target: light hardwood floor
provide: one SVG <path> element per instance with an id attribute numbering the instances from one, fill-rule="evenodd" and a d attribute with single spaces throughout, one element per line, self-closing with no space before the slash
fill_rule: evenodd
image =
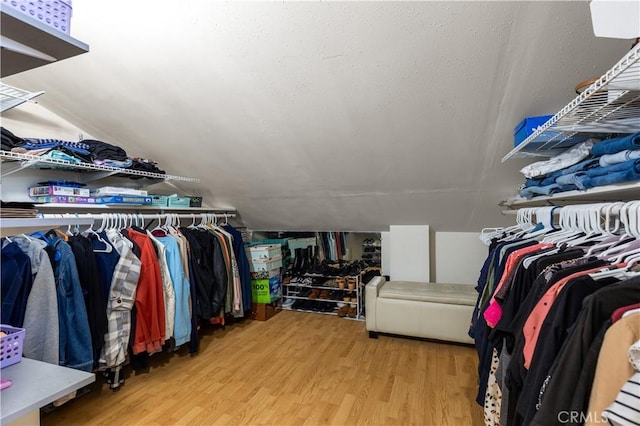
<path id="1" fill-rule="evenodd" d="M 475 402 L 477 361 L 474 349 L 469 347 L 383 336 L 376 340 L 368 338 L 363 322 L 346 320 L 331 316 L 284 311 L 265 322 L 247 321 L 229 326 L 224 330 L 209 331 L 202 337 L 200 353 L 192 358 L 184 348 L 176 354 L 157 354 L 152 357 L 150 373 L 129 376 L 121 389 L 113 393 L 106 385 L 94 387 L 92 391 L 42 417 L 43 426 L 80 424 L 137 425 L 170 425 L 177 424 L 200 425 L 222 424 L 245 425 L 356 425 L 482 425 L 482 411 Z"/>

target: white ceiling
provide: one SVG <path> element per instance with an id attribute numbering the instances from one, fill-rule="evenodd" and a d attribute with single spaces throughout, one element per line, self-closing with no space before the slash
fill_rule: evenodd
<path id="1" fill-rule="evenodd" d="M 257 2 L 75 0 L 71 36 L 90 44 L 90 53 L 4 79 L 9 84 L 32 90 L 46 90 L 39 103 L 97 138 L 125 147 L 130 154 L 156 159 L 168 173 L 201 178 L 200 185 L 183 184 L 185 194 L 201 194 L 209 207 L 236 207 L 248 227 L 258 230 L 386 230 L 390 224 L 428 224 L 438 231 L 471 231 L 514 220 L 500 215 L 498 202 L 514 194 L 522 180 L 517 170 L 527 162 L 519 159 L 501 165 L 500 158 L 512 148 L 512 127 L 525 116 L 553 114 L 575 96 L 572 88 L 579 82 L 602 74 L 629 50 L 630 41 L 594 38 L 588 2 Z"/>

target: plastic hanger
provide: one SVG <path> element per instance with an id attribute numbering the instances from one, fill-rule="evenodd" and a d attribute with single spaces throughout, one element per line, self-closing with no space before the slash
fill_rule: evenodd
<path id="1" fill-rule="evenodd" d="M 166 236 L 166 232 L 162 225 L 162 218 L 160 214 L 158 214 L 157 217 L 158 223 L 156 227 L 151 230 L 151 233 L 158 232 L 163 232 Z"/>

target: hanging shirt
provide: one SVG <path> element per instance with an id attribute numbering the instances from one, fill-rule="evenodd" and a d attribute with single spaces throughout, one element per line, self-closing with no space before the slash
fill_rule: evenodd
<path id="1" fill-rule="evenodd" d="M 242 304 L 245 312 L 250 310 L 252 301 L 251 290 L 251 282 L 250 267 L 248 259 L 246 255 L 245 246 L 242 238 L 242 234 L 230 225 L 226 224 L 224 228 L 233 238 L 233 247 L 237 263 L 242 290 Z"/>
<path id="2" fill-rule="evenodd" d="M 106 232 L 102 231 L 102 232 L 89 233 L 87 237 L 91 242 L 102 287 L 105 300 L 107 302 L 109 295 L 109 290 L 112 280 L 114 271 L 119 259 L 119 255 L 110 242 Z"/>
<path id="3" fill-rule="evenodd" d="M 60 238 L 52 237 L 50 242 L 60 255 L 60 259 L 54 267 L 54 273 L 57 284 L 58 311 L 60 331 L 60 351 L 59 364 L 68 367 L 91 372 L 94 362 L 91 335 L 82 289 L 80 283 L 75 259 L 69 245 Z"/>
<path id="4" fill-rule="evenodd" d="M 22 327 L 26 310 L 27 299 L 32 287 L 32 273 L 31 262 L 29 258 L 20 248 L 16 243 L 4 241 L 8 243 L 2 247 L 1 266 L 1 279 L 0 284 L 2 303 L 2 309 L 0 313 L 2 323 L 16 327 Z"/>
<path id="5" fill-rule="evenodd" d="M 169 340 L 174 335 L 174 329 L 176 309 L 176 298 L 174 288 L 174 286 L 167 262 L 167 255 L 165 245 L 155 237 L 147 230 L 147 235 L 150 239 L 156 248 L 162 278 L 164 302 L 165 306 L 165 323 L 166 327 L 165 334 L 165 340 Z"/>
<path id="6" fill-rule="evenodd" d="M 190 284 L 185 274 L 178 242 L 173 236 L 167 236 L 165 237 L 155 237 L 159 242 L 164 245 L 167 265 L 173 287 L 175 298 L 175 304 L 174 327 L 172 337 L 174 337 L 176 346 L 182 345 L 190 341 L 191 327 L 190 292 Z"/>
<path id="7" fill-rule="evenodd" d="M 108 319 L 108 331 L 105 337 L 105 342 L 100 361 L 101 365 L 107 368 L 112 368 L 124 364 L 127 356 L 132 327 L 131 311 L 135 304 L 136 294 L 142 263 L 133 252 L 132 243 L 114 230 L 109 233 L 109 239 L 118 255 L 118 262 L 114 269 L 106 311 Z"/>
<path id="8" fill-rule="evenodd" d="M 146 351 L 150 354 L 160 351 L 163 344 L 166 330 L 165 319 L 164 294 L 160 268 L 153 244 L 146 235 L 130 229 L 128 235 L 140 248 L 142 265 L 136 295 L 136 323 L 133 353 L 138 354 Z"/>
<path id="9" fill-rule="evenodd" d="M 27 300 L 25 315 L 23 325 L 25 332 L 23 343 L 23 356 L 29 358 L 57 365 L 59 361 L 59 333 L 58 306 L 55 279 L 49 256 L 46 250 L 47 243 L 38 239 L 17 236 L 12 238 L 13 242 L 19 245 L 23 252 L 30 257 L 33 276 L 33 284 Z"/>
<path id="10" fill-rule="evenodd" d="M 69 236 L 68 243 L 72 250 L 76 263 L 78 274 L 84 297 L 92 343 L 94 364 L 94 368 L 98 368 L 98 362 L 104 343 L 104 336 L 107 331 L 106 299 L 104 295 L 96 260 L 91 241 L 80 235 Z"/>

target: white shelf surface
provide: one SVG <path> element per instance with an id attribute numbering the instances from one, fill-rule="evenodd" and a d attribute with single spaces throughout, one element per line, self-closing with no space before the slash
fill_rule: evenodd
<path id="1" fill-rule="evenodd" d="M 614 201 L 624 199 L 635 200 L 640 200 L 640 182 L 636 181 L 628 184 L 619 184 L 596 187 L 581 191 L 577 190 L 554 194 L 550 196 L 541 196 L 526 200 L 524 199 L 515 199 L 504 201 L 501 205 L 510 207 L 513 206 L 560 205 L 566 203 L 587 202 Z"/>
<path id="2" fill-rule="evenodd" d="M 0 112 L 4 112 L 10 109 L 20 105 L 25 102 L 28 102 L 37 97 L 45 93 L 44 91 L 32 92 L 10 86 L 0 82 Z"/>
<path id="3" fill-rule="evenodd" d="M 103 210 L 104 213 L 115 212 L 123 210 L 131 210 L 163 213 L 161 212 L 189 212 L 198 213 L 208 212 L 216 214 L 234 214 L 235 210 L 198 207 L 170 207 L 147 205 L 117 204 L 79 204 L 57 203 L 46 203 L 44 204 L 34 204 L 34 208 L 41 210 L 65 210 L 69 211 L 90 210 Z"/>
<path id="4" fill-rule="evenodd" d="M 511 158 L 524 157 L 552 156 L 592 136 L 603 136 L 614 133 L 634 133 L 640 131 L 640 44 L 639 43 L 597 81 L 590 86 L 526 139 L 502 158 L 502 163 Z"/>
<path id="5" fill-rule="evenodd" d="M 45 158 L 28 154 L 23 154 L 6 151 L 0 151 L 0 158 L 4 160 L 14 160 L 14 162 L 19 168 L 32 167 L 36 167 L 39 165 L 56 166 L 70 171 L 81 170 L 99 172 L 107 172 L 115 174 L 120 174 L 167 181 L 177 181 L 199 183 L 199 179 L 156 173 L 98 165 L 87 163 L 73 163 L 68 161 Z M 13 164 L 8 161 L 3 161 L 3 171 L 2 176 L 15 172 L 9 166 Z"/>
<path id="6" fill-rule="evenodd" d="M 77 225 L 81 226 L 90 225 L 96 220 L 92 217 L 61 217 L 59 218 L 0 218 L 0 236 L 5 237 L 25 233 L 29 233 L 51 228 L 65 226 L 72 226 Z"/>
<path id="7" fill-rule="evenodd" d="M 2 38 L 2 47 L 0 57 L 2 64 L 0 77 L 4 77 L 88 52 L 88 45 L 31 17 L 3 5 L 0 18 L 0 27 Z"/>
<path id="8" fill-rule="evenodd" d="M 24 416 L 74 391 L 95 381 L 95 374 L 29 359 L 23 358 L 20 362 L 2 369 L 2 377 L 13 381 L 12 386 L 1 391 L 0 404 L 0 423 L 5 424 Z"/>

